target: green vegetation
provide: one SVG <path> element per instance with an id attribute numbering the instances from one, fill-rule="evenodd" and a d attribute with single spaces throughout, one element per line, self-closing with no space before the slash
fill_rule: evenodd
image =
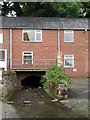
<path id="1" fill-rule="evenodd" d="M 72 2 L 38 2 L 36 1 L 38 0 L 34 0 L 37 2 L 16 2 L 12 2 L 12 0 L 9 2 L 3 2 L 2 9 L 2 15 L 5 16 L 9 13 L 11 13 L 12 17 L 13 16 L 12 11 L 15 11 L 16 12 L 16 16 L 25 16 L 40 17 L 65 17 L 70 18 L 75 17 L 79 18 L 81 17 L 85 17 L 89 18 L 90 16 L 90 2 L 74 2 L 76 1 Z"/>
<path id="2" fill-rule="evenodd" d="M 43 88 L 46 89 L 48 89 L 50 83 L 59 84 L 64 84 L 68 85 L 71 84 L 71 79 L 67 76 L 69 75 L 66 75 L 62 66 L 60 67 L 55 66 L 57 65 L 53 65 L 52 67 L 48 69 L 45 76 L 43 76 L 43 79 L 41 81 L 43 84 Z M 45 78 L 47 79 L 45 80 L 47 81 L 43 83 L 43 82 Z"/>
<path id="3" fill-rule="evenodd" d="M 9 70 L 7 71 L 6 72 L 7 75 L 12 75 L 16 74 L 16 72 L 12 70 Z"/>
<path id="4" fill-rule="evenodd" d="M 12 70 L 8 70 L 10 71 L 4 71 L 3 76 L 3 85 L 4 83 L 2 90 L 2 101 L 7 103 L 12 95 L 17 86 L 16 72 Z"/>
<path id="5" fill-rule="evenodd" d="M 14 86 L 12 89 L 8 90 L 7 94 L 3 97 L 2 101 L 6 103 L 8 103 L 8 102 L 14 91 Z"/>

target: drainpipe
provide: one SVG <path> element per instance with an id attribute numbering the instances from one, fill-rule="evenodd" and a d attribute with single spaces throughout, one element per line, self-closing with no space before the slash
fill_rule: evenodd
<path id="1" fill-rule="evenodd" d="M 12 68 L 12 28 L 10 28 L 10 71 Z"/>
<path id="2" fill-rule="evenodd" d="M 60 67 L 60 37 L 59 28 L 58 31 L 58 57 L 57 62 L 57 66 Z"/>

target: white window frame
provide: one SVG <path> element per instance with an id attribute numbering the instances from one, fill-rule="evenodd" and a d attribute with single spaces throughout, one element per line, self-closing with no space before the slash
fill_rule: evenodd
<path id="1" fill-rule="evenodd" d="M 68 55 L 64 55 L 64 67 L 67 68 L 73 68 L 74 66 L 74 59 L 74 55 L 70 54 Z M 73 59 L 73 64 L 72 62 L 73 65 L 71 66 L 65 66 L 65 59 L 66 57 L 70 57 L 71 55 Z"/>
<path id="2" fill-rule="evenodd" d="M 64 42 L 69 42 L 73 43 L 74 41 L 74 31 L 72 30 L 64 30 Z M 65 41 L 65 33 L 72 33 L 73 37 L 73 40 L 71 41 Z"/>
<path id="3" fill-rule="evenodd" d="M 30 29 L 28 30 L 29 29 L 24 29 L 22 33 L 22 36 L 23 40 L 21 41 L 26 42 L 42 42 L 42 30 L 39 31 L 41 32 L 37 32 L 37 30 L 32 30 L 35 31 L 35 41 L 24 41 L 24 31 L 30 31 Z M 36 33 L 41 33 L 41 40 L 39 41 L 36 40 Z M 38 30 L 39 30 L 39 29 L 38 28 Z"/>
<path id="4" fill-rule="evenodd" d="M 4 43 L 3 42 L 3 33 L 0 33 L 0 37 L 1 41 L 0 39 L 0 44 Z"/>
<path id="5" fill-rule="evenodd" d="M 22 54 L 22 64 L 25 65 L 33 65 L 33 52 L 31 51 L 23 51 Z M 24 64 L 24 53 L 31 53 L 32 57 L 32 64 Z M 29 56 L 29 54 L 26 55 Z"/>
<path id="6" fill-rule="evenodd" d="M 5 51 L 5 61 L 0 61 L 0 68 L 4 68 L 6 72 L 7 68 L 7 49 L 0 49 L 0 51 Z"/>

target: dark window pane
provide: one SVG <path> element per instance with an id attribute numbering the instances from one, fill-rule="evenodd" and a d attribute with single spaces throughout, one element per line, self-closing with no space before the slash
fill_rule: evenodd
<path id="1" fill-rule="evenodd" d="M 30 64 L 31 65 L 33 63 L 32 54 L 33 53 L 29 54 L 31 53 L 24 53 L 23 59 L 23 63 L 26 64 Z"/>
<path id="2" fill-rule="evenodd" d="M 29 41 L 29 38 L 28 33 L 25 32 L 24 35 L 24 41 Z"/>
<path id="3" fill-rule="evenodd" d="M 0 61 L 5 61 L 5 51 L 0 51 Z"/>

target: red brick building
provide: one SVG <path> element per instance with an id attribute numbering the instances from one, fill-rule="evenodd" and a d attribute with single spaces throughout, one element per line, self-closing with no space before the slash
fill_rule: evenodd
<path id="1" fill-rule="evenodd" d="M 33 18 L 25 17 L 19 17 L 15 18 L 11 17 L 11 18 L 6 17 L 2 17 L 1 20 L 2 21 L 0 27 L 0 69 L 4 68 L 6 70 L 24 71 L 35 70 L 44 70 L 50 66 L 51 64 L 55 64 L 59 65 L 62 64 L 65 68 L 65 72 L 71 77 L 89 77 L 88 64 L 88 38 L 89 32 L 88 23 L 88 19 L 84 19 L 80 18 L 79 19 L 55 18 L 45 18 L 37 17 Z"/>

